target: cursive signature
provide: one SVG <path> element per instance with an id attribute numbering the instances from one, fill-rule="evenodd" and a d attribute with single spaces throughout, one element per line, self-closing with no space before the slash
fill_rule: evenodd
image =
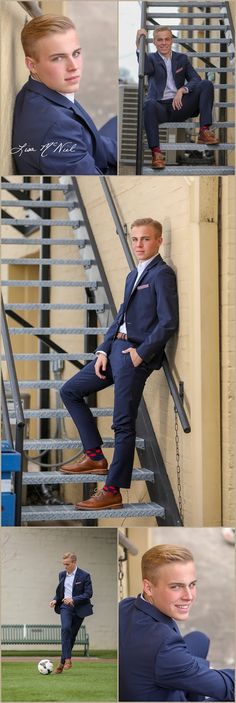
<path id="1" fill-rule="evenodd" d="M 74 153 L 78 144 L 69 141 L 63 142 L 56 142 L 52 141 L 42 145 L 38 148 L 31 146 L 26 142 L 24 144 L 12 147 L 11 154 L 21 156 L 26 153 L 33 152 L 35 153 L 39 151 L 43 159 L 49 154 L 52 153 Z"/>

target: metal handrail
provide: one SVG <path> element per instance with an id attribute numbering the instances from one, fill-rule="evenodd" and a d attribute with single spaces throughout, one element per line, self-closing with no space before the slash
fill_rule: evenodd
<path id="1" fill-rule="evenodd" d="M 119 237 L 128 262 L 131 270 L 135 265 L 135 261 L 130 251 L 125 232 L 123 227 L 113 199 L 111 191 L 108 185 L 106 177 L 100 177 L 101 184 L 105 193 L 116 228 L 117 233 Z M 172 373 L 169 364 L 166 354 L 164 353 L 163 363 L 162 364 L 168 385 L 183 429 L 185 433 L 189 433 L 191 430 L 189 422 L 179 393 Z"/>
<path id="2" fill-rule="evenodd" d="M 13 440 L 10 421 L 9 413 L 7 403 L 3 376 L 1 371 L 1 404 L 2 410 L 3 424 L 5 432 L 5 436 L 12 449 L 14 448 Z"/>
<path id="3" fill-rule="evenodd" d="M 19 452 L 21 456 L 21 460 L 20 471 L 15 473 L 15 490 L 16 498 L 15 521 L 16 526 L 21 526 L 21 513 L 22 491 L 23 456 L 23 446 L 25 421 L 21 401 L 19 388 L 10 338 L 9 332 L 7 324 L 6 315 L 2 295 L 1 297 L 1 302 L 2 324 L 1 328 L 4 347 L 12 395 L 15 411 L 16 423 L 16 427 L 15 450 Z"/>
<path id="4" fill-rule="evenodd" d="M 18 4 L 33 18 L 39 16 L 41 16 L 43 13 L 37 2 L 34 0 L 30 0 L 24 1 L 18 0 Z"/>

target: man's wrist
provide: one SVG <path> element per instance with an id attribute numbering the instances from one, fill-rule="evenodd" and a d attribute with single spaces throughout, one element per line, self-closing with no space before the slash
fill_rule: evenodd
<path id="1" fill-rule="evenodd" d="M 95 356 L 99 356 L 97 355 L 102 354 L 106 357 L 107 357 L 107 353 L 106 352 L 101 350 L 101 351 L 99 350 L 95 352 Z"/>

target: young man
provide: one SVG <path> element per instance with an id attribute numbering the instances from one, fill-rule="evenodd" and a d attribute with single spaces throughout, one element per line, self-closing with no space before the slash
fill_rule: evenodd
<path id="1" fill-rule="evenodd" d="M 210 128 L 212 121 L 212 111 L 214 96 L 213 82 L 206 80 L 202 80 L 190 63 L 186 54 L 172 51 L 172 44 L 173 40 L 171 28 L 158 26 L 153 33 L 153 42 L 157 49 L 156 53 L 145 53 L 145 73 L 148 77 L 148 93 L 144 103 L 144 123 L 149 146 L 152 152 L 152 169 L 163 169 L 165 165 L 165 160 L 159 145 L 159 124 L 166 122 L 180 122 L 200 114 L 200 132 L 197 140 L 199 144 L 218 144 L 219 140 Z M 148 36 L 145 28 L 137 31 L 136 44 L 138 50 L 141 36 Z M 139 59 L 139 51 L 137 53 Z"/>
<path id="2" fill-rule="evenodd" d="M 196 578 L 195 567 L 192 553 L 185 547 L 164 544 L 149 549 L 142 558 L 143 593 L 136 598 L 127 598 L 120 603 L 120 635 L 119 639 L 120 649 L 119 661 L 120 683 L 120 701 L 198 701 L 202 700 L 227 701 L 234 701 L 234 670 L 217 670 L 209 669 L 209 663 L 206 659 L 209 647 L 209 639 L 204 633 L 192 632 L 183 638 L 175 621 L 185 621 L 189 618 L 190 609 L 196 597 Z"/>
<path id="3" fill-rule="evenodd" d="M 54 599 L 49 603 L 50 607 L 55 609 L 55 612 L 60 615 L 61 623 L 62 650 L 60 663 L 55 670 L 55 674 L 59 674 L 72 667 L 71 655 L 77 634 L 85 617 L 93 614 L 92 607 L 90 600 L 93 594 L 90 574 L 77 567 L 77 559 L 74 553 L 69 552 L 63 555 L 63 562 L 64 570 L 59 573 L 59 582 Z"/>
<path id="4" fill-rule="evenodd" d="M 82 74 L 82 59 L 81 48 L 75 26 L 69 18 L 55 15 L 43 15 L 33 19 L 23 28 L 21 36 L 26 65 L 30 72 L 30 77 L 17 96 L 15 105 L 13 125 L 12 151 L 18 173 L 30 175 L 35 174 L 73 174 L 78 175 L 116 173 L 116 141 L 106 134 L 105 127 L 99 133 L 90 117 L 75 98 L 75 91 L 78 91 Z M 107 130 L 111 132 L 111 124 Z"/>
<path id="5" fill-rule="evenodd" d="M 124 300 L 114 320 L 97 351 L 97 359 L 86 366 L 62 387 L 61 396 L 80 434 L 85 452 L 85 458 L 74 465 L 70 464 L 61 469 L 65 473 L 82 473 L 107 474 L 107 462 L 101 450 L 102 439 L 90 410 L 83 398 L 113 384 L 115 388 L 114 401 L 113 428 L 115 432 L 115 450 L 104 488 L 88 500 L 77 504 L 78 509 L 98 510 L 105 508 L 117 508 L 122 507 L 121 487 L 130 488 L 135 447 L 135 423 L 144 386 L 152 371 L 161 367 L 165 345 L 178 327 L 178 303 L 175 273 L 163 260 L 159 253 L 162 240 L 162 225 L 151 218 L 135 220 L 131 226 L 131 239 L 133 251 L 139 262 L 138 268 L 129 273 L 126 282 Z"/>

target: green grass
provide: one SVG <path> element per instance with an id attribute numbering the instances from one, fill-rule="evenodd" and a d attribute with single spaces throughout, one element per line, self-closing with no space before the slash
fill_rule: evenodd
<path id="1" fill-rule="evenodd" d="M 71 670 L 65 672 L 60 675 L 48 675 L 44 676 L 39 674 L 37 668 L 38 659 L 33 662 L 26 663 L 16 662 L 8 662 L 2 663 L 2 701 L 9 701 L 12 703 L 16 701 L 27 703 L 41 702 L 46 703 L 47 701 L 60 703 L 70 701 L 116 701 L 116 663 L 107 661 L 105 662 L 92 662 L 86 659 L 81 662 L 74 662 Z M 52 659 L 54 665 L 59 662 Z"/>
<path id="2" fill-rule="evenodd" d="M 45 651 L 41 650 L 36 647 L 30 649 L 10 650 L 2 648 L 2 656 L 9 657 L 38 657 L 40 661 L 41 658 L 60 657 L 61 649 L 55 650 L 57 649 L 50 650 L 45 644 L 46 652 L 45 656 Z M 96 657 L 108 659 L 115 659 L 117 655 L 117 650 L 95 650 L 91 649 L 89 652 L 89 657 Z M 73 652 L 74 656 L 83 656 L 83 651 L 76 648 Z"/>

